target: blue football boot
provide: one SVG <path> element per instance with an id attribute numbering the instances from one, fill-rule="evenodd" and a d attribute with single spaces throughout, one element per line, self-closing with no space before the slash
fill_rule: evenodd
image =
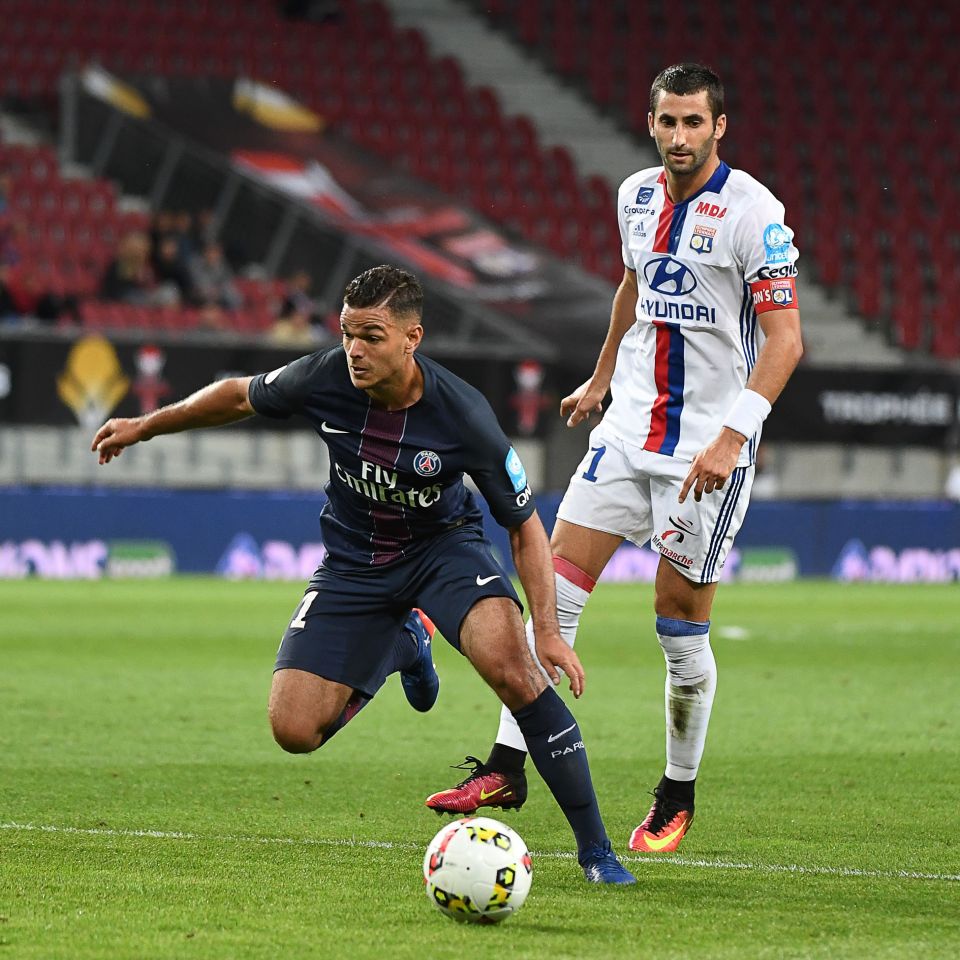
<path id="1" fill-rule="evenodd" d="M 622 865 L 613 851 L 609 839 L 601 844 L 592 844 L 579 859 L 585 877 L 590 883 L 607 884 L 619 884 L 624 885 L 636 883 L 636 878 Z"/>
<path id="2" fill-rule="evenodd" d="M 419 609 L 413 609 L 404 625 L 404 632 L 410 634 L 417 644 L 417 653 L 416 660 L 410 668 L 400 672 L 401 682 L 407 700 L 414 709 L 420 712 L 427 712 L 433 707 L 437 699 L 439 690 L 439 679 L 432 659 L 431 644 L 436 628 L 430 619 Z"/>

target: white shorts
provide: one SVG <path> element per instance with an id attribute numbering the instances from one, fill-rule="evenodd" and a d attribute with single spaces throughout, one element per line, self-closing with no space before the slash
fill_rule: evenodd
<path id="1" fill-rule="evenodd" d="M 690 463 L 628 445 L 612 435 L 604 435 L 602 423 L 590 433 L 590 448 L 571 480 L 558 510 L 558 518 L 580 526 L 621 536 L 641 547 L 648 542 L 689 580 L 705 584 L 717 581 L 735 537 L 742 524 L 748 506 L 755 470 L 754 466 L 737 467 L 722 489 L 704 495 L 698 504 L 691 489 L 683 506 L 677 500 Z"/>

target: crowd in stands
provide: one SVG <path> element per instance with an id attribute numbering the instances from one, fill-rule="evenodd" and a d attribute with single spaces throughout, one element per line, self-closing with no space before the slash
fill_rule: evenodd
<path id="1" fill-rule="evenodd" d="M 63 262 L 73 251 L 69 243 L 48 245 L 36 251 L 31 239 L 38 231 L 33 204 L 17 204 L 17 176 L 0 169 L 0 323 L 35 322 L 60 326 L 81 325 L 99 328 L 129 328 L 218 331 L 261 336 L 281 345 L 307 349 L 331 342 L 336 331 L 310 294 L 312 278 L 306 270 L 295 271 L 286 281 L 266 280 L 235 250 L 233 264 L 216 236 L 212 211 L 158 211 L 154 216 L 123 221 L 132 228 L 122 232 L 100 258 L 85 259 L 82 274 L 71 269 L 81 265 Z M 66 232 L 54 222 L 53 231 Z"/>

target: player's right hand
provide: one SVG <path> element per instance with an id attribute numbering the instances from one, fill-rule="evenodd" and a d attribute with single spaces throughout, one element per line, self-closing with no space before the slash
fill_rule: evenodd
<path id="1" fill-rule="evenodd" d="M 561 681 L 561 671 L 569 677 L 570 689 L 576 699 L 582 695 L 585 685 L 585 672 L 577 654 L 562 638 L 558 632 L 545 636 L 537 634 L 535 643 L 537 658 L 553 684 L 558 686 Z"/>
<path id="2" fill-rule="evenodd" d="M 567 418 L 566 426 L 574 427 L 583 421 L 588 419 L 592 413 L 601 413 L 603 408 L 602 402 L 607 390 L 607 386 L 596 382 L 596 378 L 592 377 L 561 401 L 560 411 L 562 416 Z"/>
<path id="3" fill-rule="evenodd" d="M 98 453 L 99 464 L 105 464 L 121 454 L 123 449 L 140 441 L 140 418 L 114 418 L 107 421 L 98 431 L 91 444 L 91 451 Z"/>

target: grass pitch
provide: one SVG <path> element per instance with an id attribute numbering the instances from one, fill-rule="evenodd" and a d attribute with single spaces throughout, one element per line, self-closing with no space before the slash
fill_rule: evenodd
<path id="1" fill-rule="evenodd" d="M 433 713 L 418 716 L 405 705 L 397 678 L 328 747 L 309 757 L 286 756 L 271 742 L 264 707 L 276 644 L 301 592 L 298 585 L 181 579 L 164 582 L 0 582 L 0 958 L 329 958 L 524 957 L 789 958 L 954 958 L 960 955 L 960 630 L 960 594 L 955 587 L 843 586 L 816 582 L 777 586 L 724 586 L 716 603 L 713 638 L 721 673 L 712 729 L 699 782 L 697 821 L 677 855 L 628 861 L 641 881 L 632 889 L 594 889 L 580 878 L 567 825 L 534 773 L 527 807 L 503 816 L 534 850 L 534 885 L 524 910 L 500 927 L 461 927 L 432 910 L 422 891 L 421 852 L 443 821 L 421 806 L 426 794 L 454 782 L 460 773 L 447 768 L 468 752 L 484 756 L 497 725 L 497 707 L 479 680 L 448 646 L 436 644 L 442 696 Z M 621 854 L 662 770 L 662 658 L 654 637 L 649 587 L 600 585 L 584 617 L 578 648 L 588 671 L 587 692 L 576 706 L 607 825 Z"/>

